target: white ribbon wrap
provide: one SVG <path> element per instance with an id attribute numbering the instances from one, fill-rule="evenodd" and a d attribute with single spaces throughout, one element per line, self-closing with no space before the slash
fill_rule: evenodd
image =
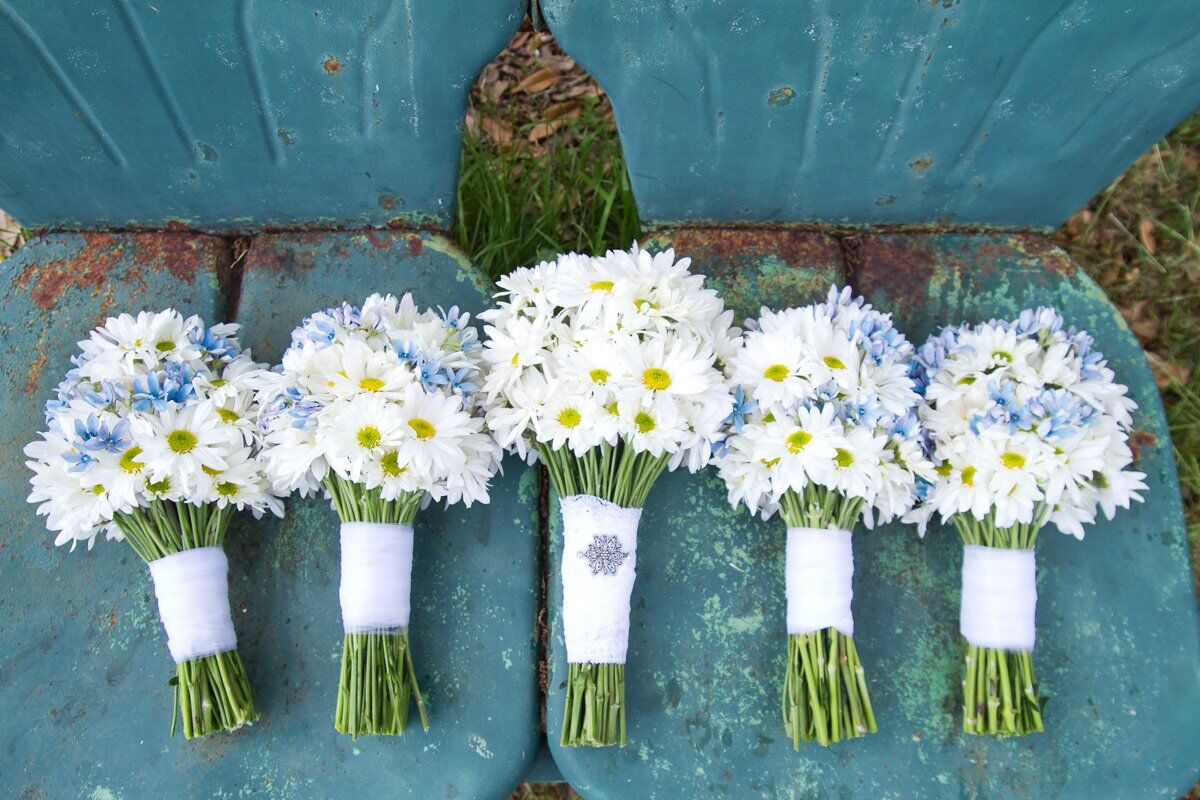
<path id="1" fill-rule="evenodd" d="M 624 664 L 627 656 L 631 595 L 636 573 L 637 529 L 642 509 L 626 508 L 590 495 L 575 495 L 560 498 L 564 542 L 561 567 L 563 590 L 563 623 L 569 663 Z"/>
<path id="2" fill-rule="evenodd" d="M 833 627 L 848 637 L 853 637 L 854 625 L 851 607 L 853 594 L 852 579 L 854 570 L 851 531 L 793 527 L 787 530 L 786 564 L 785 571 L 788 633 L 798 635 L 807 634 Z"/>
<path id="3" fill-rule="evenodd" d="M 410 619 L 410 600 L 413 547 L 413 529 L 411 525 L 382 523 L 344 522 L 341 526 L 341 580 L 339 592 L 344 633 L 380 632 L 407 629 Z"/>
<path id="4" fill-rule="evenodd" d="M 1035 618 L 1037 598 L 1035 554 L 1033 550 L 1020 550 L 972 545 L 965 545 L 963 555 L 960 632 L 971 645 L 1017 651 L 1033 651 L 1035 644 Z"/>
<path id="5" fill-rule="evenodd" d="M 160 616 L 168 638 L 168 647 L 174 661 L 178 663 L 234 650 L 237 646 L 228 597 L 228 561 L 221 547 L 216 546 L 185 550 L 148 563 L 153 580 Z"/>

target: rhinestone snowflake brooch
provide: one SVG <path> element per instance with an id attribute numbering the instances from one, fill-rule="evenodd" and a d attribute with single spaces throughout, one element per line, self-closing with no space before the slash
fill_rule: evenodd
<path id="1" fill-rule="evenodd" d="M 620 542 L 616 536 L 602 535 L 595 535 L 586 550 L 579 551 L 579 556 L 587 561 L 593 575 L 603 574 L 608 575 L 616 575 L 619 568 L 629 554 L 621 549 Z"/>

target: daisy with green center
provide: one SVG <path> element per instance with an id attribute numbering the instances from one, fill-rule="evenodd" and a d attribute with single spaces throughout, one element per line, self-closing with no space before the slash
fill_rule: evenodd
<path id="1" fill-rule="evenodd" d="M 484 313 L 487 338 L 484 348 L 488 425 L 499 442 L 520 456 L 545 463 L 563 515 L 564 630 L 569 663 L 561 742 L 568 746 L 626 744 L 625 663 L 638 522 L 645 499 L 661 472 L 683 464 L 696 471 L 711 458 L 713 441 L 732 403 L 718 359 L 734 351 L 737 333 L 719 297 L 670 250 L 653 255 L 636 247 L 627 252 L 610 252 L 599 258 L 570 253 L 499 279 L 498 307 Z M 609 538 L 594 546 L 592 539 L 602 534 Z"/>
<path id="2" fill-rule="evenodd" d="M 1049 524 L 1080 539 L 1099 512 L 1111 520 L 1119 509 L 1141 499 L 1145 475 L 1130 468 L 1135 457 L 1128 443 L 1135 406 L 1087 332 L 1069 328 L 1055 310 L 1043 307 L 1022 312 L 1016 319 L 946 326 L 920 349 L 915 374 L 926 395 L 920 416 L 931 438 L 937 468 L 924 489 L 922 503 L 905 517 L 919 525 L 922 536 L 931 517 L 954 525 L 964 544 L 960 621 L 964 650 L 962 725 L 966 733 L 1011 736 L 1043 731 L 1044 701 L 1031 656 L 1036 642 L 1036 545 L 1041 529 Z"/>
<path id="3" fill-rule="evenodd" d="M 261 388 L 259 426 L 266 431 L 266 470 L 276 491 L 324 494 L 341 518 L 342 612 L 344 634 L 334 728 L 352 736 L 403 733 L 408 724 L 410 707 L 414 699 L 423 725 L 429 726 L 409 639 L 409 584 L 412 568 L 413 523 L 419 511 L 434 501 L 469 504 L 488 501 L 488 482 L 499 466 L 501 448 L 486 434 L 483 411 L 475 393 L 482 385 L 479 344 L 469 316 L 453 308 L 442 313 L 419 309 L 411 297 L 374 294 L 359 307 L 346 304 L 315 313 L 294 330 L 280 367 Z M 523 330 L 505 353 L 519 372 L 532 332 Z"/>
<path id="4" fill-rule="evenodd" d="M 248 678 L 237 650 L 225 580 L 226 561 L 222 546 L 230 518 L 236 510 L 283 515 L 281 502 L 266 480 L 259 457 L 261 444 L 254 393 L 267 370 L 237 343 L 238 325 L 213 324 L 169 310 L 111 317 L 80 343 L 81 355 L 47 407 L 47 431 L 26 449 L 33 475 L 30 501 L 38 504 L 59 544 L 86 541 L 90 549 L 98 534 L 127 542 L 149 567 L 175 667 L 173 723 L 181 718 L 186 738 L 231 730 L 258 719 Z"/>
<path id="5" fill-rule="evenodd" d="M 718 466 L 732 504 L 769 518 L 779 512 L 787 526 L 785 585 L 787 597 L 787 666 L 782 687 L 782 719 L 795 748 L 807 740 L 824 745 L 874 732 L 876 727 L 864 669 L 853 638 L 852 590 L 853 554 L 851 531 L 860 520 L 869 528 L 903 514 L 914 505 L 918 478 L 932 474 L 916 415 L 919 396 L 907 370 L 914 350 L 887 316 L 835 286 L 824 303 L 778 311 L 763 310 L 758 320 L 748 320 L 741 350 L 732 357 L 730 371 L 739 388 L 735 410 L 729 417 Z"/>

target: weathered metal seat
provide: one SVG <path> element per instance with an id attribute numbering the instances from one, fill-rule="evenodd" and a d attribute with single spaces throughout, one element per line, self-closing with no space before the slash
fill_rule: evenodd
<path id="1" fill-rule="evenodd" d="M 719 285 L 739 312 L 812 300 L 833 280 L 854 284 L 917 339 L 945 320 L 984 317 L 1051 300 L 1094 334 L 1138 399 L 1142 467 L 1152 488 L 1148 503 L 1094 528 L 1084 543 L 1045 537 L 1039 662 L 1054 702 L 1046 734 L 1021 741 L 968 740 L 957 731 L 957 542 L 943 535 L 922 543 L 903 525 L 859 537 L 856 595 L 860 650 L 871 658 L 879 735 L 795 754 L 775 719 L 783 618 L 781 530 L 729 510 L 714 476 L 669 476 L 652 496 L 642 539 L 629 666 L 631 747 L 596 751 L 552 749 L 558 767 L 588 798 L 896 796 L 1175 797 L 1194 779 L 1200 721 L 1200 636 L 1173 460 L 1161 407 L 1138 345 L 1101 292 L 1038 234 L 804 231 L 792 223 L 1047 226 L 1058 222 L 1200 100 L 1196 35 L 1178 2 L 1137 9 L 1132 3 L 978 6 L 748 2 L 706 4 L 544 1 L 550 27 L 612 96 L 642 213 L 655 246 L 674 245 Z M 207 795 L 502 797 L 532 765 L 538 743 L 539 496 L 535 474 L 509 462 L 488 508 L 424 513 L 418 522 L 413 634 L 435 727 L 397 739 L 351 741 L 331 729 L 337 648 L 335 517 L 320 502 L 293 502 L 283 523 L 240 522 L 230 539 L 237 627 L 264 719 L 233 737 L 166 741 L 169 663 L 143 568 L 117 545 L 86 554 L 58 552 L 28 505 L 20 449 L 41 424 L 40 408 L 82 332 L 111 312 L 173 305 L 212 318 L 237 317 L 260 358 L 277 358 L 292 324 L 311 308 L 383 289 L 476 311 L 486 303 L 487 282 L 445 238 L 416 227 L 449 223 L 467 84 L 514 31 L 525 5 L 517 0 L 354 2 L 301 14 L 279 0 L 143 6 L 122 0 L 106 8 L 0 0 L 0 90 L 12 115 L 0 122 L 0 207 L 47 232 L 0 266 L 0 398 L 8 415 L 0 434 L 0 507 L 9 519 L 0 569 L 0 702 L 6 785 L 31 796 Z M 557 584 L 549 586 L 549 742 L 557 742 L 565 665 Z"/>
<path id="2" fill-rule="evenodd" d="M 627 677 L 631 745 L 624 750 L 557 747 L 566 668 L 559 585 L 552 582 L 548 737 L 561 772 L 589 800 L 679 797 L 1178 797 L 1200 773 L 1200 637 L 1177 479 L 1161 403 L 1139 344 L 1100 290 L 1041 234 L 936 230 L 950 225 L 1043 228 L 1059 224 L 1200 102 L 1200 27 L 1180 24 L 1179 2 L 1148 7 L 1124 2 L 1035 4 L 759 2 L 703 3 L 542 0 L 542 12 L 562 46 L 597 78 L 612 99 L 639 207 L 655 245 L 673 245 L 718 284 L 739 314 L 812 301 L 834 281 L 856 287 L 918 341 L 943 323 L 1012 315 L 1024 307 L 1051 303 L 1092 333 L 1138 402 L 1139 468 L 1149 474 L 1148 502 L 1092 528 L 1082 543 L 1051 533 L 1041 545 L 1038 661 L 1050 701 L 1046 734 L 1002 742 L 963 735 L 959 721 L 960 657 L 957 618 L 960 544 L 946 531 L 920 543 L 913 528 L 897 525 L 856 535 L 856 641 L 870 669 L 878 735 L 794 753 L 778 720 L 778 686 L 784 643 L 783 526 L 730 510 L 717 477 L 671 475 L 651 494 L 642 526 Z M 831 234 L 800 230 L 795 223 L 843 225 Z M 872 229 L 878 223 L 919 226 L 905 233 Z M 557 563 L 559 538 L 552 535 L 550 565 Z"/>

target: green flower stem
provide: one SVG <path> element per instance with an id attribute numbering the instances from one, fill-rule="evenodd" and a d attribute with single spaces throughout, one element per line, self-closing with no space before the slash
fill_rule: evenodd
<path id="1" fill-rule="evenodd" d="M 812 633 L 788 635 L 786 666 L 782 690 L 781 709 L 784 725 L 795 750 L 799 750 L 801 742 L 815 741 L 824 747 L 846 738 L 857 738 L 877 730 L 864 670 L 854 640 L 833 627 Z M 863 504 L 862 498 L 846 498 L 825 487 L 808 485 L 802 493 L 788 492 L 780 500 L 781 513 L 787 527 L 851 530 L 861 515 Z"/>
<path id="2" fill-rule="evenodd" d="M 232 650 L 176 664 L 171 732 L 174 736 L 177 720 L 182 719 L 184 735 L 189 739 L 223 731 L 231 731 L 259 720 L 259 715 L 254 705 L 251 688 L 239 652 Z M 219 508 L 212 504 L 196 505 L 155 499 L 149 506 L 125 513 L 116 514 L 114 520 L 132 549 L 146 563 L 186 550 L 204 547 L 222 546 L 233 510 L 230 506 Z"/>
<path id="3" fill-rule="evenodd" d="M 1042 711 L 1045 701 L 1035 676 L 1031 652 L 974 646 L 964 641 L 963 728 L 966 733 L 999 736 L 1019 736 L 1043 731 Z M 1036 510 L 1033 523 L 1004 528 L 996 527 L 993 515 L 981 521 L 968 514 L 956 515 L 953 519 L 964 544 L 1013 549 L 1034 549 L 1039 531 L 1047 515 L 1047 510 L 1043 507 Z"/>
<path id="4" fill-rule="evenodd" d="M 407 629 L 344 633 L 343 647 L 334 722 L 336 731 L 356 737 L 360 735 L 400 735 L 406 730 L 411 702 L 414 697 L 424 730 L 429 728 L 427 709 L 418 684 Z M 330 473 L 324 482 L 342 522 L 412 524 L 421 505 L 423 493 L 409 493 L 392 500 L 383 500 L 379 489 L 370 490 Z"/>
<path id="5" fill-rule="evenodd" d="M 546 466 L 553 489 L 561 497 L 584 494 L 598 497 L 625 508 L 642 508 L 655 482 L 665 468 L 668 456 L 637 452 L 621 440 L 615 445 L 604 443 L 576 457 L 566 446 L 555 451 L 542 442 L 534 446 Z M 562 746 L 625 746 L 627 742 L 625 668 L 623 664 L 570 663 L 568 669 L 561 742 Z"/>

